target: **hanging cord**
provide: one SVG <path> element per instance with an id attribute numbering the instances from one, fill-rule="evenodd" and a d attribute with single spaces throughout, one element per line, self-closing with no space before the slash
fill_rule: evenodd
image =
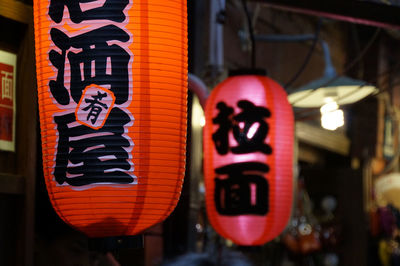
<path id="1" fill-rule="evenodd" d="M 294 76 L 284 85 L 284 88 L 287 89 L 296 81 L 303 72 L 308 64 L 314 51 L 319 39 L 319 37 L 322 21 L 323 20 L 319 19 L 317 25 L 315 33 L 311 47 L 309 50 L 307 55 L 301 66 Z"/>
<path id="2" fill-rule="evenodd" d="M 364 57 L 366 53 L 372 45 L 377 38 L 381 30 L 382 29 L 378 28 L 377 29 L 374 33 L 374 34 L 369 41 L 362 51 L 361 51 L 353 61 L 344 68 L 343 73 L 345 73 L 349 71 L 351 69 Z M 336 80 L 338 77 L 337 75 Z"/>
<path id="3" fill-rule="evenodd" d="M 345 73 L 355 66 L 358 62 L 358 61 L 364 57 L 366 53 L 372 45 L 377 38 L 380 32 L 380 28 L 378 28 L 375 32 L 374 34 L 361 52 L 355 59 L 344 68 L 343 73 Z M 301 97 L 292 103 L 292 105 L 294 105 L 298 102 L 308 97 L 314 92 L 320 88 L 314 88 L 307 93 L 302 97 Z M 338 75 L 335 76 L 320 87 L 325 87 L 327 86 L 338 79 L 341 75 L 336 74 Z"/>
<path id="4" fill-rule="evenodd" d="M 256 51 L 255 44 L 254 31 L 252 22 L 249 11 L 247 7 L 246 0 L 241 0 L 246 17 L 247 21 L 250 38 L 251 46 L 251 68 L 253 68 L 254 70 L 256 63 Z"/>

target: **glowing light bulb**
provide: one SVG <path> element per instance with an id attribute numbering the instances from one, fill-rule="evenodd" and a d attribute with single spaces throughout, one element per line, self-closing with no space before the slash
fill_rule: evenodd
<path id="1" fill-rule="evenodd" d="M 320 108 L 321 114 L 321 126 L 326 129 L 329 130 L 335 130 L 340 127 L 344 125 L 344 114 L 342 110 L 338 109 L 339 107 L 337 103 L 331 98 L 326 98 L 325 101 L 326 103 Z"/>
<path id="2" fill-rule="evenodd" d="M 204 127 L 205 125 L 205 121 L 206 123 L 205 118 L 203 114 L 200 118 L 200 119 L 199 123 L 201 127 Z"/>

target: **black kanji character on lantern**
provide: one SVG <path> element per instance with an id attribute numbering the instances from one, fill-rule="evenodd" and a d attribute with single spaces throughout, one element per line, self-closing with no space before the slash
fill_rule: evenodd
<path id="1" fill-rule="evenodd" d="M 237 154 L 243 154 L 260 151 L 265 154 L 271 154 L 272 152 L 271 146 L 265 143 L 265 142 L 269 129 L 268 123 L 266 123 L 265 118 L 269 118 L 271 115 L 270 111 L 266 108 L 261 106 L 256 106 L 251 102 L 246 100 L 242 100 L 237 103 L 237 106 L 243 111 L 233 117 L 233 108 L 229 107 L 223 102 L 219 102 L 217 105 L 219 112 L 217 116 L 213 119 L 213 123 L 220 126 L 212 136 L 217 152 L 222 155 L 227 154 L 230 148 L 231 152 Z M 229 133 L 231 130 L 238 145 L 236 146 L 230 147 L 229 142 Z"/>
<path id="2" fill-rule="evenodd" d="M 97 95 L 92 96 L 92 99 L 85 99 L 85 102 L 90 104 L 81 110 L 87 111 L 90 109 L 86 119 L 88 122 L 91 117 L 91 119 L 92 124 L 95 124 L 99 115 L 103 109 L 108 109 L 107 105 L 101 102 L 102 98 L 107 97 L 107 93 L 102 93 L 98 90 Z"/>
<path id="3" fill-rule="evenodd" d="M 81 4 L 85 4 L 90 5 L 91 2 L 95 2 L 99 0 L 51 0 L 49 8 L 49 16 L 54 22 L 59 23 L 62 21 L 64 10 L 65 5 L 68 9 L 70 18 L 72 22 L 76 23 L 80 23 L 85 20 L 109 20 L 117 22 L 122 22 L 125 20 L 125 16 L 123 12 L 125 8 L 128 4 L 130 0 L 106 0 L 102 7 L 98 7 L 92 8 L 82 12 Z"/>
<path id="4" fill-rule="evenodd" d="M 118 108 L 113 108 L 109 114 L 109 118 L 101 129 L 95 130 L 83 125 L 74 125 L 75 119 L 74 113 L 54 117 L 57 127 L 59 138 L 56 155 L 56 163 L 54 173 L 55 179 L 59 185 L 66 183 L 72 186 L 82 186 L 91 184 L 102 183 L 128 184 L 135 182 L 135 176 L 131 176 L 127 172 L 132 167 L 128 161 L 129 157 L 128 153 L 124 148 L 130 147 L 130 141 L 123 136 L 124 132 L 124 125 L 128 124 L 131 120 L 125 112 Z"/>
<path id="5" fill-rule="evenodd" d="M 51 38 L 54 43 L 62 52 L 61 54 L 53 50 L 50 51 L 49 56 L 51 62 L 58 71 L 56 80 L 51 80 L 49 84 L 52 95 L 59 104 L 66 105 L 70 102 L 68 91 L 64 85 L 64 68 L 67 57 L 71 69 L 70 92 L 73 100 L 78 103 L 85 88 L 88 84 L 106 85 L 110 85 L 110 90 L 114 92 L 117 104 L 122 104 L 128 100 L 129 92 L 129 79 L 128 64 L 131 56 L 121 47 L 115 44 L 110 45 L 106 42 L 113 41 L 127 42 L 130 37 L 125 31 L 113 25 L 108 25 L 80 35 L 70 38 L 60 30 L 53 28 L 50 32 Z M 82 50 L 76 53 L 68 50 L 72 47 Z M 111 69 L 107 69 L 107 62 L 109 62 Z M 81 65 L 83 69 L 81 75 Z"/>
<path id="6" fill-rule="evenodd" d="M 219 175 L 220 177 L 215 178 L 215 186 L 214 197 L 216 209 L 219 214 L 230 216 L 250 214 L 257 215 L 266 215 L 269 210 L 269 182 L 262 176 L 269 171 L 269 166 L 265 164 L 257 162 L 244 162 L 242 163 L 231 164 L 215 169 L 215 173 Z M 227 178 L 222 179 L 223 174 L 227 176 Z"/>
<path id="7" fill-rule="evenodd" d="M 265 154 L 271 154 L 272 150 L 270 146 L 264 142 L 269 130 L 269 126 L 264 119 L 270 117 L 271 115 L 270 111 L 264 107 L 256 106 L 251 102 L 246 100 L 242 100 L 238 102 L 237 106 L 243 110 L 243 111 L 234 117 L 236 123 L 233 127 L 233 135 L 239 146 L 233 147 L 231 149 L 233 153 L 238 154 L 249 153 L 257 151 L 263 152 Z M 244 122 L 244 126 L 241 128 L 241 122 Z"/>
<path id="8" fill-rule="evenodd" d="M 229 135 L 228 137 L 229 132 L 232 127 L 232 124 L 231 117 L 233 113 L 233 108 L 229 107 L 223 102 L 219 102 L 217 105 L 217 108 L 219 111 L 218 115 L 214 118 L 213 119 L 213 124 L 217 124 L 220 126 L 219 127 L 215 133 L 213 133 L 212 138 L 213 140 L 218 153 L 223 155 L 228 153 L 229 147 Z"/>

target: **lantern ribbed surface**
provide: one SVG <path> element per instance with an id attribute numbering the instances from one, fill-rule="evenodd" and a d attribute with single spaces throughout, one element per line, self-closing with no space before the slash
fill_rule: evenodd
<path id="1" fill-rule="evenodd" d="M 281 233 L 289 220 L 292 203 L 292 177 L 294 129 L 293 125 L 294 121 L 292 109 L 287 100 L 287 96 L 282 87 L 270 78 L 259 75 L 243 75 L 230 77 L 218 85 L 213 90 L 207 101 L 205 112 L 206 124 L 204 130 L 204 165 L 206 196 L 206 205 L 208 217 L 214 229 L 222 236 L 240 245 L 261 245 L 273 239 Z"/>
<path id="2" fill-rule="evenodd" d="M 134 235 L 165 219 L 175 207 L 180 195 L 184 175 L 186 138 L 187 88 L 187 13 L 185 0 L 144 0 L 66 1 L 34 0 L 34 9 L 36 59 L 44 176 L 52 205 L 60 217 L 68 224 L 92 237 Z"/>

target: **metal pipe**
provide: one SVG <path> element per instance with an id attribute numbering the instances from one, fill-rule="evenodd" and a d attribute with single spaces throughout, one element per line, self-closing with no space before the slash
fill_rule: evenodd
<path id="1" fill-rule="evenodd" d="M 270 34 L 266 35 L 255 35 L 255 40 L 257 41 L 274 42 L 302 42 L 312 40 L 317 37 L 313 34 L 303 34 L 295 35 L 275 34 Z M 329 46 L 326 41 L 322 40 L 319 40 L 320 44 L 322 48 L 325 65 L 324 76 L 333 77 L 336 75 L 336 71 L 334 67 L 333 66 L 330 53 Z"/>
<path id="2" fill-rule="evenodd" d="M 211 65 L 215 65 L 216 63 L 215 49 L 216 37 L 216 22 L 217 6 L 216 8 L 217 1 L 213 0 L 210 0 L 210 8 L 209 35 L 209 53 L 208 64 Z"/>
<path id="3" fill-rule="evenodd" d="M 216 61 L 217 71 L 221 71 L 223 70 L 224 62 L 224 44 L 223 37 L 224 39 L 223 28 L 223 21 L 219 21 L 217 18 L 215 22 L 217 24 L 216 27 L 216 33 L 215 33 L 217 37 L 216 44 L 216 57 Z M 219 10 L 217 14 L 217 16 L 221 16 L 222 15 L 221 11 L 225 10 L 225 0 L 218 0 L 220 1 L 211 0 L 214 2 L 218 2 L 220 3 Z"/>
<path id="4" fill-rule="evenodd" d="M 206 101 L 209 95 L 209 92 L 207 87 L 203 81 L 195 75 L 190 73 L 188 75 L 188 89 L 192 92 L 199 98 L 200 104 L 204 111 L 205 107 Z"/>
<path id="5" fill-rule="evenodd" d="M 212 70 L 217 72 L 217 76 L 221 71 L 222 73 L 224 63 L 223 32 L 223 21 L 220 21 L 224 10 L 225 10 L 225 0 L 220 0 L 218 1 L 214 0 L 210 0 L 210 19 L 209 24 L 210 22 L 209 41 L 209 60 L 208 64 L 211 66 Z"/>

